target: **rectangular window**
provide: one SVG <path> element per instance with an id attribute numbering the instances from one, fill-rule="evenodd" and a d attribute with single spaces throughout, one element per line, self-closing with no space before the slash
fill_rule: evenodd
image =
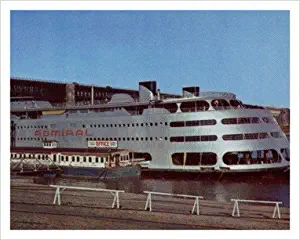
<path id="1" fill-rule="evenodd" d="M 188 127 L 193 126 L 199 126 L 200 124 L 200 122 L 198 121 L 187 121 L 186 124 L 186 126 L 190 126 Z"/>
<path id="2" fill-rule="evenodd" d="M 223 136 L 223 140 L 242 140 L 243 138 L 243 134 L 233 134 L 231 135 L 225 135 Z"/>
<path id="3" fill-rule="evenodd" d="M 200 136 L 187 136 L 186 138 L 185 136 L 185 141 L 188 142 L 193 142 L 200 141 Z"/>
<path id="4" fill-rule="evenodd" d="M 184 142 L 184 137 L 170 137 L 170 141 L 173 142 Z"/>
<path id="5" fill-rule="evenodd" d="M 179 121 L 181 122 L 171 122 L 170 125 L 172 127 L 184 127 L 185 123 L 184 125 L 184 121 Z"/>
<path id="6" fill-rule="evenodd" d="M 217 140 L 217 136 L 213 135 L 208 135 L 206 136 L 201 136 L 201 141 L 216 141 Z"/>
<path id="7" fill-rule="evenodd" d="M 259 134 L 257 133 L 248 133 L 250 134 L 245 134 L 244 140 L 245 139 L 249 140 L 254 139 L 258 139 Z"/>

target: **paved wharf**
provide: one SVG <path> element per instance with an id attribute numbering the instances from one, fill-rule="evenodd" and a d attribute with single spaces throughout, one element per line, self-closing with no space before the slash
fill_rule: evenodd
<path id="1" fill-rule="evenodd" d="M 222 202 L 207 200 L 203 199 L 199 199 L 200 215 L 191 214 L 191 208 L 196 200 L 188 198 L 178 198 L 170 196 L 152 196 L 152 212 L 145 211 L 145 205 L 147 198 L 147 194 L 120 193 L 120 209 L 112 208 L 113 195 L 109 192 L 81 191 L 74 189 L 67 189 L 61 193 L 61 205 L 54 205 L 53 202 L 56 190 L 46 185 L 34 184 L 31 177 L 22 177 L 18 176 L 11 179 L 11 229 L 38 229 L 42 230 L 59 229 L 95 229 L 99 230 L 106 229 L 126 229 L 130 230 L 163 229 L 249 229 L 265 229 L 272 230 L 289 229 L 290 221 L 289 208 L 280 207 L 281 219 L 271 217 L 274 210 L 274 206 L 255 204 L 242 204 L 240 207 L 240 217 L 232 217 L 233 202 Z M 103 183 L 83 182 L 76 182 L 76 187 L 94 187 L 103 188 Z"/>

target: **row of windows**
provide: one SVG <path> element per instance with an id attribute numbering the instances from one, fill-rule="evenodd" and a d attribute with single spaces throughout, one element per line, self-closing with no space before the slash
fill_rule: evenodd
<path id="1" fill-rule="evenodd" d="M 42 93 L 43 89 L 44 88 L 31 86 L 17 85 L 12 85 L 12 91 L 17 92 L 25 92 L 36 93 L 40 93 L 38 92 Z"/>
<path id="2" fill-rule="evenodd" d="M 109 137 L 111 138 L 86 138 L 87 141 L 94 141 L 107 140 L 114 141 L 112 140 L 117 141 L 146 141 L 150 140 L 148 141 L 159 140 L 168 140 L 168 137 L 131 137 L 131 138 L 129 137 L 125 138 L 127 137 L 120 138 L 122 137 L 113 137 L 115 138 Z"/>
<path id="3" fill-rule="evenodd" d="M 250 151 L 228 152 L 223 155 L 223 162 L 228 165 L 256 164 L 266 164 L 279 163 L 283 160 L 280 155 L 275 149 L 265 149 L 267 150 Z M 217 155 L 212 152 L 189 152 L 185 153 L 181 152 L 182 153 L 176 153 L 172 154 L 172 162 L 174 165 L 200 166 L 215 165 L 217 162 Z M 287 161 L 291 160 L 290 159 L 289 154 L 289 149 L 281 149 L 281 152 Z"/>
<path id="4" fill-rule="evenodd" d="M 142 123 L 120 124 L 89 124 L 90 128 L 97 128 L 103 127 L 101 128 L 116 127 L 136 127 L 153 126 L 166 126 L 169 124 L 166 122 L 159 122 L 152 123 L 153 122 L 149 123 Z M 82 127 L 85 128 L 86 128 L 86 125 L 83 124 Z"/>
<path id="5" fill-rule="evenodd" d="M 21 154 L 11 153 L 11 158 L 21 158 L 34 159 L 45 160 L 49 159 L 48 156 L 49 155 L 39 154 Z"/>
<path id="6" fill-rule="evenodd" d="M 61 161 L 65 161 L 68 162 L 69 160 L 73 162 L 77 161 L 78 162 L 94 162 L 98 163 L 99 162 L 103 163 L 104 161 L 108 162 L 107 158 L 103 157 L 96 157 L 95 156 L 94 161 L 92 157 L 84 157 L 76 156 L 78 157 L 72 156 L 61 156 Z M 22 158 L 33 159 L 44 160 L 48 160 L 51 158 L 47 155 L 41 154 L 19 154 L 11 153 L 11 158 Z M 120 159 L 122 160 L 127 160 L 128 158 L 128 156 L 122 156 L 124 157 Z M 53 161 L 56 162 L 56 155 L 53 155 Z"/>
<path id="7" fill-rule="evenodd" d="M 104 157 L 94 157 L 88 156 L 90 157 L 83 156 L 85 157 L 75 156 L 64 156 L 62 155 L 60 159 L 62 161 L 69 162 L 84 162 L 95 163 L 99 163 L 108 162 L 108 158 Z M 54 154 L 55 158 L 54 157 L 53 161 L 56 162 L 56 157 Z M 114 162 L 114 160 L 111 161 Z"/>
<path id="8" fill-rule="evenodd" d="M 264 132 L 260 133 L 256 133 L 234 134 L 222 135 L 223 140 L 227 141 L 236 140 L 248 140 L 261 139 L 265 139 L 269 137 L 268 133 Z M 105 137 L 107 138 L 101 137 L 103 138 L 86 138 L 87 141 L 98 141 L 102 140 L 121 141 L 146 141 L 161 140 L 168 140 L 168 137 L 121 137 L 113 137 Z M 218 136 L 214 135 L 203 135 L 201 136 L 176 136 L 170 137 L 170 142 L 187 142 L 208 141 L 216 141 Z M 32 141 L 37 141 L 46 140 L 46 137 L 45 139 L 41 138 L 34 138 L 30 137 L 32 138 L 17 138 L 17 140 Z M 281 138 L 284 136 L 279 132 L 271 132 L 270 135 L 274 138 Z"/>
<path id="9" fill-rule="evenodd" d="M 30 137 L 27 138 L 23 137 L 25 138 L 20 137 L 22 138 L 17 138 L 17 140 L 21 140 L 26 141 L 24 140 L 29 141 L 39 141 L 46 140 L 46 138 L 40 138 L 32 137 L 28 138 Z"/>
<path id="10" fill-rule="evenodd" d="M 170 142 L 193 142 L 204 141 L 202 142 L 207 141 L 215 141 L 217 140 L 217 136 L 215 135 L 205 135 L 201 136 L 180 136 L 170 137 Z"/>
<path id="11" fill-rule="evenodd" d="M 107 92 L 94 92 L 94 97 L 107 97 L 111 96 L 111 94 Z M 91 91 L 76 91 L 76 95 L 79 96 L 91 96 Z"/>
<path id="12" fill-rule="evenodd" d="M 223 162 L 228 165 L 258 164 L 265 164 L 278 163 L 282 161 L 280 154 L 276 150 L 272 149 L 264 149 L 266 150 L 248 151 L 232 152 L 228 152 L 223 155 Z M 199 166 L 215 165 L 217 162 L 217 154 L 210 152 L 191 152 L 185 153 L 176 153 L 172 154 L 172 161 L 174 165 L 182 165 Z M 59 160 L 66 162 L 89 162 L 100 163 L 108 162 L 108 157 L 74 156 L 63 156 L 63 154 Z M 48 155 L 42 154 L 21 154 L 11 153 L 11 158 L 23 158 L 45 160 L 51 159 Z M 145 160 L 152 160 L 151 155 L 147 153 L 135 153 L 134 158 L 145 158 Z M 290 156 L 288 148 L 284 148 L 280 150 L 283 157 L 288 161 L 290 161 Z M 129 159 L 128 155 L 119 157 L 121 161 L 125 161 Z M 57 160 L 57 156 L 53 154 L 53 161 L 56 162 Z M 114 162 L 114 159 L 111 160 Z"/>
<path id="13" fill-rule="evenodd" d="M 82 127 L 85 128 L 89 126 L 91 128 L 97 128 L 103 127 L 101 128 L 116 127 L 135 127 L 154 126 L 168 126 L 168 123 L 166 122 L 158 122 L 152 123 L 152 122 L 150 123 L 141 123 L 123 124 L 93 124 L 87 125 L 83 124 Z M 22 126 L 17 126 L 18 129 L 47 129 L 48 127 L 49 126 L 43 125 L 30 125 L 32 126 L 26 125 L 20 125 Z M 76 124 L 72 123 L 74 124 L 71 124 L 72 127 L 76 127 Z M 49 127 L 54 128 L 57 126 L 53 126 L 52 125 Z"/>
<path id="14" fill-rule="evenodd" d="M 16 127 L 19 129 L 47 129 L 48 127 L 49 126 L 43 125 L 30 125 L 32 126 L 26 125 L 21 125 Z"/>
<path id="15" fill-rule="evenodd" d="M 267 117 L 263 117 L 262 120 L 260 118 L 256 117 L 245 117 L 241 118 L 229 118 L 223 119 L 221 120 L 222 124 L 226 124 L 224 125 L 231 124 L 250 124 L 267 123 L 274 123 L 274 120 L 271 118 Z"/>
<path id="16" fill-rule="evenodd" d="M 120 138 L 122 137 L 115 138 L 117 137 L 111 138 L 113 137 L 107 138 L 101 137 L 103 138 L 86 138 L 87 141 L 98 141 L 102 140 L 121 141 L 144 141 L 163 140 L 168 140 L 168 137 L 134 137 L 128 138 L 130 137 L 124 138 L 126 137 Z M 30 137 L 27 138 L 23 137 L 25 138 L 20 137 L 22 138 L 17 138 L 17 140 L 24 141 L 37 141 L 48 140 L 45 138 L 34 138 Z"/>
<path id="17" fill-rule="evenodd" d="M 254 133 L 236 134 L 232 134 L 224 135 L 222 136 L 223 140 L 227 141 L 236 140 L 246 140 L 261 139 L 265 139 L 269 137 L 269 134 L 265 132 L 260 132 L 262 133 Z M 281 138 L 284 136 L 279 132 L 271 132 L 270 135 L 274 138 Z"/>
<path id="18" fill-rule="evenodd" d="M 243 102 L 241 102 L 237 100 L 231 100 L 228 102 L 227 100 L 221 99 L 214 99 L 211 103 L 212 107 L 216 110 L 222 110 L 234 108 L 235 109 L 239 108 L 243 108 L 244 107 L 242 103 Z"/>
<path id="19" fill-rule="evenodd" d="M 263 117 L 261 122 L 260 118 L 256 117 L 245 117 L 241 118 L 229 118 L 223 119 L 221 120 L 222 124 L 228 125 L 229 124 L 243 124 L 266 123 L 274 123 L 274 119 L 267 117 Z M 101 128 L 118 127 L 129 127 L 160 126 L 168 126 L 168 122 L 153 122 L 155 123 L 149 122 L 151 123 L 138 123 L 124 124 L 126 123 L 120 124 L 93 124 L 87 125 L 83 124 L 82 127 L 85 128 L 89 126 L 91 128 L 98 128 L 103 127 Z M 207 119 L 209 120 L 204 120 L 182 121 L 175 121 L 170 123 L 171 128 L 172 127 L 184 127 L 201 126 L 214 125 L 217 123 L 216 120 L 212 119 Z M 33 125 L 29 126 L 25 125 L 20 125 L 22 126 L 17 126 L 18 129 L 46 129 L 49 127 L 46 125 Z M 54 128 L 57 126 L 52 124 L 51 124 L 50 128 Z M 72 123 L 71 126 L 76 127 L 76 124 Z"/>
<path id="20" fill-rule="evenodd" d="M 198 166 L 205 165 L 203 166 L 211 165 L 215 165 L 217 162 L 217 156 L 215 153 L 209 152 L 191 152 L 185 153 L 181 152 L 183 153 L 176 153 L 172 154 L 172 163 L 175 165 L 179 165 Z"/>
<path id="21" fill-rule="evenodd" d="M 263 164 L 278 163 L 282 161 L 281 157 L 276 150 L 272 149 L 269 149 L 265 150 L 251 151 L 231 152 L 227 152 L 223 157 L 223 162 L 228 165 L 255 164 Z"/>
<path id="22" fill-rule="evenodd" d="M 186 121 L 181 121 L 171 122 L 170 125 L 172 127 L 186 127 L 199 126 L 203 126 L 214 125 L 218 122 L 215 121 L 217 120 L 211 119 L 207 120 L 202 120 Z"/>

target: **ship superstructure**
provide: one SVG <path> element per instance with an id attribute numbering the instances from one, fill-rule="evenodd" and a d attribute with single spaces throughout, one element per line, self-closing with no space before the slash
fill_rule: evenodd
<path id="1" fill-rule="evenodd" d="M 269 110 L 262 107 L 243 104 L 234 94 L 221 92 L 200 92 L 199 87 L 184 87 L 182 96 L 173 98 L 162 97 L 154 81 L 139 82 L 139 96 L 136 100 L 126 93 L 114 94 L 109 101 L 103 104 L 83 105 L 67 105 L 59 107 L 52 106 L 49 102 L 41 101 L 12 102 L 11 109 L 11 143 L 12 149 L 23 149 L 29 150 L 43 149 L 45 141 L 55 141 L 56 145 L 52 155 L 57 151 L 63 151 L 70 149 L 89 151 L 91 143 L 103 144 L 115 142 L 119 149 L 129 149 L 139 156 L 143 157 L 145 161 L 142 166 L 151 170 L 192 171 L 234 171 L 241 172 L 283 168 L 289 166 L 289 142 Z M 83 161 L 80 155 L 79 164 Z"/>

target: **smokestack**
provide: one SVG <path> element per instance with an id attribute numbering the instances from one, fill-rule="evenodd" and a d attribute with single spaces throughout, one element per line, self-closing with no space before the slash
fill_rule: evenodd
<path id="1" fill-rule="evenodd" d="M 200 92 L 200 88 L 199 87 L 195 87 L 195 86 L 193 87 L 184 87 L 183 90 L 183 97 L 198 97 Z"/>

